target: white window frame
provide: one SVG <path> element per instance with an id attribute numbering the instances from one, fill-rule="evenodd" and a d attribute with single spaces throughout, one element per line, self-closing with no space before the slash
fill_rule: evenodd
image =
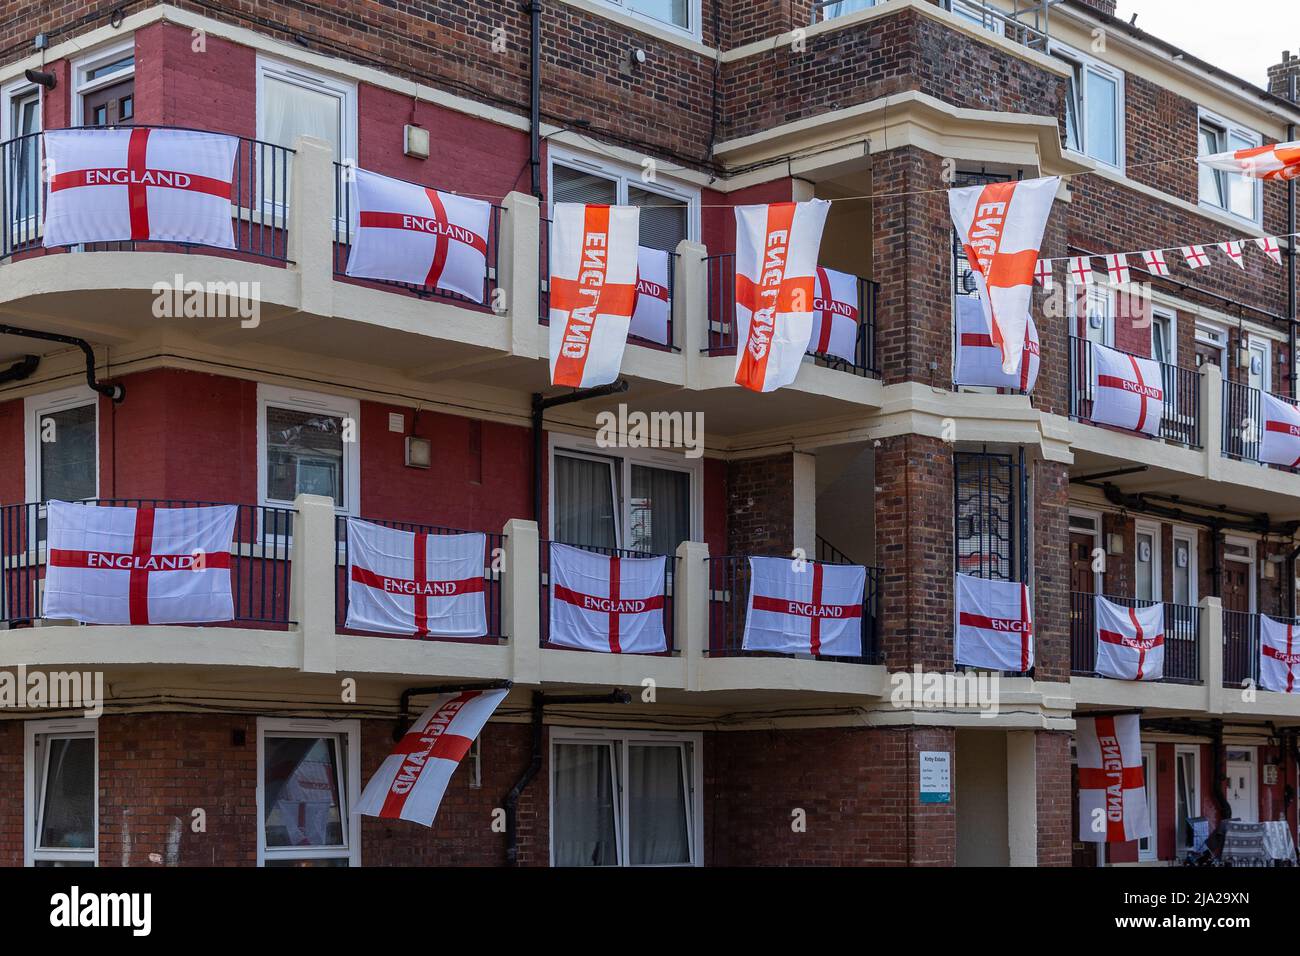
<path id="1" fill-rule="evenodd" d="M 1231 137 L 1235 134 L 1252 145 L 1242 149 L 1263 146 L 1263 137 L 1259 132 L 1229 120 L 1225 117 L 1202 108 L 1198 108 L 1197 141 L 1199 154 L 1201 126 L 1207 125 L 1217 128 L 1224 136 L 1224 151 L 1232 151 Z M 1226 205 L 1221 205 L 1201 195 L 1198 174 L 1198 203 L 1201 207 L 1214 210 L 1244 222 L 1257 226 L 1262 224 L 1263 188 L 1261 179 L 1254 179 L 1254 215 L 1250 217 L 1243 216 L 1230 209 L 1230 200 L 1225 197 Z M 1225 186 L 1231 181 L 1227 178 L 1238 174 L 1215 170 L 1214 174 L 1221 179 Z"/>
<path id="2" fill-rule="evenodd" d="M 1067 152 L 1074 152 L 1089 157 L 1102 166 L 1124 173 L 1126 165 L 1126 92 L 1124 71 L 1105 63 L 1078 50 L 1053 41 L 1050 45 L 1051 54 L 1079 68 L 1079 81 L 1076 85 L 1076 97 L 1075 108 L 1079 139 L 1078 150 L 1064 143 Z M 1117 163 L 1113 164 L 1089 153 L 1087 113 L 1087 83 L 1089 73 L 1095 73 L 1115 82 L 1116 88 L 1116 141 Z"/>
<path id="3" fill-rule="evenodd" d="M 355 809 L 360 797 L 360 722 L 357 718 L 342 720 L 257 717 L 257 769 L 256 792 L 257 866 L 262 868 L 268 861 L 285 860 L 311 860 L 348 858 L 349 867 L 361 866 L 361 816 Z M 345 778 L 339 794 L 345 802 L 341 818 L 344 822 L 348 845 L 339 848 L 265 847 L 265 740 L 266 736 L 311 738 L 328 736 L 345 738 L 346 754 L 338 755 Z"/>
<path id="4" fill-rule="evenodd" d="M 1086 529 L 1076 528 L 1069 525 L 1069 519 L 1079 518 L 1092 521 L 1094 525 L 1092 533 L 1095 550 L 1103 547 L 1103 519 L 1100 511 L 1073 507 L 1068 509 L 1067 534 L 1081 534 L 1088 533 Z M 1104 573 L 1094 570 L 1094 595 L 1104 595 Z"/>
<path id="5" fill-rule="evenodd" d="M 357 134 L 358 125 L 357 84 L 308 68 L 297 63 L 258 55 L 256 65 L 256 123 L 257 139 L 268 143 L 264 128 L 265 114 L 265 81 L 268 76 L 289 84 L 333 96 L 340 101 L 340 149 L 344 155 L 332 157 L 336 162 L 356 164 L 358 155 Z M 286 148 L 294 148 L 291 142 Z"/>
<path id="6" fill-rule="evenodd" d="M 6 142 L 18 135 L 18 130 L 13 126 L 13 107 L 19 99 L 25 99 L 34 93 L 37 98 L 37 132 L 43 131 L 44 87 L 30 82 L 23 78 L 0 87 L 0 142 Z M 38 183 L 35 199 L 35 217 L 20 220 L 15 218 L 0 227 L 10 230 L 11 238 L 16 241 L 21 236 L 33 238 L 42 234 L 44 197 Z M 16 192 L 5 198 L 6 207 L 12 211 L 15 203 Z M 36 156 L 38 165 L 40 161 L 40 145 L 38 140 Z M 5 189 L 12 189 L 12 185 L 6 180 Z"/>
<path id="7" fill-rule="evenodd" d="M 1190 787 L 1189 817 L 1199 817 L 1201 805 L 1201 789 L 1200 784 L 1201 768 L 1200 764 L 1201 754 L 1201 745 L 1189 744 L 1175 744 L 1174 787 L 1178 788 L 1178 767 L 1181 756 L 1190 755 L 1192 760 Z M 1175 833 L 1175 852 L 1179 855 L 1191 849 L 1184 827 L 1180 826 L 1177 817 L 1177 793 L 1175 793 L 1174 811 Z"/>
<path id="8" fill-rule="evenodd" d="M 1156 320 L 1165 320 L 1168 326 L 1169 336 L 1168 346 L 1170 353 L 1168 364 L 1179 367 L 1179 360 L 1178 323 L 1176 310 L 1167 306 L 1153 304 L 1151 312 L 1152 321 L 1151 336 L 1151 356 L 1155 357 L 1155 332 Z"/>
<path id="9" fill-rule="evenodd" d="M 640 169 L 602 157 L 598 158 L 589 154 L 567 149 L 552 143 L 548 148 L 547 177 L 547 217 L 554 219 L 554 167 L 557 165 L 585 173 L 594 174 L 616 182 L 615 194 L 617 203 L 627 205 L 629 185 L 687 205 L 687 239 L 694 242 L 699 240 L 700 228 L 700 189 L 677 181 L 666 182 L 661 175 L 652 183 L 642 182 Z"/>
<path id="10" fill-rule="evenodd" d="M 549 822 L 548 859 L 550 865 L 555 866 L 554 833 L 556 746 L 562 744 L 608 744 L 612 750 L 611 771 L 617 759 L 619 770 L 613 782 L 617 791 L 617 812 L 615 816 L 618 867 L 630 866 L 627 841 L 628 821 L 628 745 L 689 745 L 691 774 L 688 798 L 688 840 L 692 866 L 703 866 L 703 765 L 702 734 L 697 732 L 644 731 L 589 728 L 556 727 L 551 730 L 548 757 Z M 680 867 L 684 864 L 661 864 L 646 868 L 665 868 Z"/>
<path id="11" fill-rule="evenodd" d="M 99 401 L 100 395 L 85 385 L 79 385 L 52 392 L 24 397 L 25 487 L 27 502 L 43 501 L 40 484 L 40 422 L 43 417 L 53 413 L 92 404 L 95 411 L 95 494 L 91 497 L 98 498 L 100 490 L 101 427 Z"/>
<path id="12" fill-rule="evenodd" d="M 360 515 L 360 451 L 362 438 L 360 428 L 360 403 L 358 399 L 259 383 L 257 391 L 257 424 L 256 428 L 258 499 L 260 505 L 283 508 L 293 506 L 293 502 L 269 498 L 267 494 L 267 482 L 269 471 L 267 451 L 268 432 L 267 425 L 267 410 L 270 406 L 329 415 L 353 420 L 354 442 L 343 442 L 343 477 L 345 489 L 343 504 L 335 508 L 336 513 L 356 516 Z"/>
<path id="13" fill-rule="evenodd" d="M 684 26 L 665 21 L 633 9 L 626 0 L 596 0 L 603 6 L 609 7 L 631 20 L 654 25 L 659 28 L 697 41 L 701 40 L 702 8 L 701 0 L 688 0 L 688 23 Z"/>
<path id="14" fill-rule="evenodd" d="M 98 867 L 99 777 L 98 750 L 98 721 L 92 717 L 30 721 L 24 723 L 24 866 L 33 867 L 39 862 L 63 861 L 74 862 L 89 862 Z M 87 850 L 37 849 L 39 818 L 41 814 L 48 763 L 49 748 L 47 743 L 42 752 L 44 758 L 40 767 L 36 767 L 37 737 L 90 737 L 94 744 L 94 807 L 95 833 L 94 848 Z"/>
<path id="15" fill-rule="evenodd" d="M 1245 335 L 1245 347 L 1249 353 L 1262 352 L 1262 367 L 1260 379 L 1261 385 L 1260 390 L 1266 392 L 1272 392 L 1273 352 L 1272 340 L 1265 336 L 1258 335 L 1252 332 Z M 1247 370 L 1247 380 L 1249 380 L 1249 370 Z"/>
<path id="16" fill-rule="evenodd" d="M 1110 284 L 1106 273 L 1094 271 L 1094 281 L 1084 287 L 1083 315 L 1080 314 L 1080 296 L 1078 288 L 1067 283 L 1067 288 L 1072 289 L 1067 298 L 1072 334 L 1088 341 L 1088 307 L 1094 301 L 1100 302 L 1104 296 L 1106 310 L 1102 330 L 1101 344 L 1114 348 L 1118 306 L 1118 289 Z M 1080 329 L 1080 319 L 1084 323 L 1082 327 L 1082 336 L 1072 330 Z"/>
<path id="17" fill-rule="evenodd" d="M 1257 580 L 1258 576 L 1257 555 L 1256 543 L 1254 539 L 1235 536 L 1225 536 L 1223 540 L 1224 555 L 1222 560 L 1248 565 L 1249 569 L 1248 579 L 1249 583 L 1249 613 L 1257 613 L 1258 609 L 1257 601 L 1258 593 Z M 1247 558 L 1230 554 L 1227 550 L 1229 546 L 1244 548 L 1248 554 Z"/>
<path id="18" fill-rule="evenodd" d="M 1194 337 L 1196 342 L 1207 347 L 1218 350 L 1220 357 L 1220 368 L 1226 373 L 1230 363 L 1229 346 L 1229 335 L 1226 327 L 1215 323 L 1196 319 Z"/>
<path id="19" fill-rule="evenodd" d="M 951 0 L 951 13 L 971 25 L 979 27 L 1000 36 L 1005 35 L 1005 23 L 997 17 L 987 14 L 977 4 L 966 2 L 962 0 Z"/>
<path id="20" fill-rule="evenodd" d="M 1138 840 L 1139 862 L 1153 862 L 1158 860 L 1158 838 L 1159 834 L 1158 817 L 1158 776 L 1157 749 L 1155 743 L 1144 742 L 1140 745 L 1142 754 L 1146 761 L 1150 772 L 1145 775 L 1147 812 L 1149 820 L 1150 836 Z M 1148 844 L 1144 849 L 1142 845 L 1143 840 Z"/>
<path id="21" fill-rule="evenodd" d="M 121 41 L 94 51 L 76 59 L 71 63 L 72 91 L 72 106 L 71 117 L 73 126 L 82 126 L 86 123 L 83 107 L 83 98 L 85 94 L 135 76 L 136 64 L 124 70 L 93 80 L 86 79 L 85 75 L 92 69 L 119 59 L 127 53 L 135 54 L 135 37 L 133 35 Z"/>
<path id="22" fill-rule="evenodd" d="M 1134 563 L 1134 579 L 1133 584 L 1135 593 L 1137 586 L 1138 543 L 1139 535 L 1150 535 L 1152 540 L 1151 570 L 1152 574 L 1152 594 L 1150 600 L 1157 602 L 1163 602 L 1162 571 L 1162 523 L 1138 519 L 1135 523 L 1133 565 Z M 1139 599 L 1134 592 L 1133 599 Z"/>
<path id="23" fill-rule="evenodd" d="M 1171 572 L 1177 574 L 1177 544 L 1181 541 L 1188 544 L 1188 606 L 1196 607 L 1199 602 L 1199 556 L 1198 552 L 1199 534 L 1197 528 L 1176 525 L 1172 527 L 1171 560 L 1173 564 Z M 1173 602 L 1175 594 L 1170 594 L 1169 601 Z"/>

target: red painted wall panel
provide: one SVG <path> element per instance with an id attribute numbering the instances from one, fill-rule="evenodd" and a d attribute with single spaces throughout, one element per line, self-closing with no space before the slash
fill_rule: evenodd
<path id="1" fill-rule="evenodd" d="M 172 24 L 159 23 L 138 32 L 136 43 L 136 90 L 139 121 L 198 128 L 252 138 L 256 136 L 256 54 L 254 50 L 211 35 L 203 36 L 201 49 L 195 48 L 199 41 L 188 29 Z"/>
<path id="2" fill-rule="evenodd" d="M 710 255 L 735 251 L 735 220 L 732 206 L 792 201 L 793 195 L 793 179 L 786 178 L 727 193 L 704 189 L 701 194 L 701 237 Z"/>
<path id="3" fill-rule="evenodd" d="M 21 398 L 0 403 L 0 452 L 0 504 L 13 504 L 25 501 L 24 433 L 23 412 L 24 404 Z"/>

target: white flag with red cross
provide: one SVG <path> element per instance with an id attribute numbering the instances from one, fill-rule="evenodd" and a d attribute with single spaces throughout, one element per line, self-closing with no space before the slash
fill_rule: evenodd
<path id="1" fill-rule="evenodd" d="M 347 518 L 348 604 L 346 627 L 361 630 L 410 635 L 469 638 L 487 635 L 484 575 L 486 536 L 480 533 L 440 534 L 396 529 L 353 518 Z"/>
<path id="2" fill-rule="evenodd" d="M 735 305 L 737 336 L 735 383 L 754 391 L 769 392 L 794 382 L 812 337 L 816 269 L 823 230 L 830 203 L 823 199 L 736 207 Z"/>
<path id="3" fill-rule="evenodd" d="M 750 586 L 746 622 L 742 645 L 744 650 L 837 657 L 862 657 L 862 635 L 866 573 L 863 566 L 829 564 L 772 557 L 750 557 Z"/>
<path id="4" fill-rule="evenodd" d="M 176 508 L 94 506 L 53 501 L 48 503 L 48 548 L 43 617 L 99 624 L 174 624 L 231 621 L 234 615 L 231 581 L 231 548 L 237 512 L 236 506 Z"/>
<path id="5" fill-rule="evenodd" d="M 1198 163 L 1223 171 L 1243 173 L 1248 177 L 1268 181 L 1289 181 L 1300 177 L 1300 141 L 1242 149 L 1198 157 Z"/>
<path id="6" fill-rule="evenodd" d="M 550 546 L 549 644 L 607 653 L 662 653 L 668 650 L 664 623 L 666 557 L 662 556 L 639 558 L 611 556 L 553 542 Z"/>
<path id="7" fill-rule="evenodd" d="M 235 248 L 231 203 L 233 168 L 239 141 L 236 137 L 192 131 L 136 127 L 131 129 L 63 129 L 44 132 L 49 185 L 43 243 L 46 248 L 83 243 L 127 240 L 176 242 Z"/>
<path id="8" fill-rule="evenodd" d="M 1029 587 L 1021 582 L 1002 581 L 956 574 L 956 623 L 955 662 L 960 665 L 1012 672 L 1028 672 L 1034 664 L 1034 635 Z"/>
<path id="9" fill-rule="evenodd" d="M 1282 252 L 1276 237 L 1263 237 L 1252 240 L 1275 264 L 1282 265 Z M 1289 243 L 1294 240 L 1288 239 Z"/>
<path id="10" fill-rule="evenodd" d="M 1092 375 L 1093 405 L 1090 420 L 1155 436 L 1159 434 L 1163 415 L 1164 391 L 1162 367 L 1158 361 L 1143 358 L 1092 342 Z"/>
<path id="11" fill-rule="evenodd" d="M 1026 394 L 1032 393 L 1038 377 L 1041 363 L 1040 342 L 1037 328 L 1033 318 L 1029 318 L 1026 326 L 1025 355 L 1017 372 L 1009 375 L 1002 370 L 1001 349 L 994 344 L 982 304 L 974 296 L 958 296 L 956 309 L 957 337 L 953 382 L 958 385 L 991 387 L 1016 389 Z"/>
<path id="12" fill-rule="evenodd" d="M 1097 594 L 1095 598 L 1096 654 L 1095 672 L 1103 676 L 1121 680 L 1140 681 L 1158 681 L 1163 677 L 1165 652 L 1165 622 L 1164 605 L 1160 603 L 1141 608 L 1120 606 Z"/>
<path id="13" fill-rule="evenodd" d="M 997 183 L 949 190 L 950 214 L 972 271 L 977 291 L 986 313 L 994 343 L 1001 350 L 1003 372 L 1014 376 L 1023 358 L 1023 345 L 1042 239 L 1059 183 L 1059 177 Z"/>
<path id="14" fill-rule="evenodd" d="M 1260 462 L 1300 468 L 1300 408 L 1290 402 L 1261 391 L 1261 411 L 1259 457 Z"/>
<path id="15" fill-rule="evenodd" d="M 507 695 L 507 689 L 471 690 L 439 695 L 395 746 L 366 785 L 356 808 L 360 814 L 389 819 L 402 819 L 431 827 L 453 773 L 494 711 Z"/>
<path id="16" fill-rule="evenodd" d="M 1265 615 L 1260 615 L 1260 686 L 1266 690 L 1290 694 L 1300 692 L 1300 625 L 1275 620 Z"/>
<path id="17" fill-rule="evenodd" d="M 1096 843 L 1122 843 L 1151 836 L 1150 823 L 1147 807 L 1140 735 L 1140 720 L 1137 714 L 1076 718 L 1076 748 L 1079 796 L 1079 841 Z"/>
<path id="18" fill-rule="evenodd" d="M 583 388 L 612 383 L 619 373 L 637 295 L 639 212 L 637 207 L 558 203 L 554 208 L 549 251 L 549 353 L 552 384 Z"/>
<path id="19" fill-rule="evenodd" d="M 667 251 L 645 247 L 639 247 L 635 306 L 630 325 L 629 334 L 664 345 L 670 344 L 669 323 L 671 307 L 669 289 L 669 255 Z"/>
<path id="20" fill-rule="evenodd" d="M 481 304 L 484 299 L 491 204 L 403 181 L 357 168 L 354 181 L 354 220 L 346 272 L 347 276 L 401 282 L 455 293 Z"/>
<path id="21" fill-rule="evenodd" d="M 813 307 L 813 325 L 808 352 L 836 357 L 850 363 L 855 362 L 860 319 L 859 277 L 846 273 L 818 267 L 816 271 Z"/>

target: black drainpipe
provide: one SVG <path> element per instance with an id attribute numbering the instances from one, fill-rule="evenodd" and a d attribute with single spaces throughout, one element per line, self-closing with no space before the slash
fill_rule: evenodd
<path id="1" fill-rule="evenodd" d="M 547 409 L 588 399 L 627 392 L 630 384 L 625 380 L 621 379 L 613 383 L 592 388 L 577 390 L 570 393 L 546 399 L 541 393 L 533 393 L 532 400 L 533 459 L 533 515 L 540 528 L 542 520 L 544 443 L 544 414 Z"/>
<path id="2" fill-rule="evenodd" d="M 546 695 L 539 691 L 534 691 L 532 709 L 532 740 L 530 761 L 519 778 L 504 798 L 503 803 L 506 815 L 506 865 L 513 867 L 518 865 L 518 825 L 517 818 L 518 804 L 523 792 L 540 770 L 543 760 L 543 747 L 544 707 L 548 704 L 570 705 L 575 704 L 629 703 L 632 697 L 625 691 L 618 689 L 604 695 Z"/>
<path id="3" fill-rule="evenodd" d="M 109 398 L 115 403 L 119 403 L 123 400 L 125 391 L 121 384 L 103 384 L 96 379 L 94 350 L 85 339 L 55 333 L 19 328 L 0 323 L 0 335 L 10 335 L 31 338 L 74 346 L 82 350 L 85 357 L 87 383 L 91 389 Z"/>
<path id="4" fill-rule="evenodd" d="M 5 383 L 24 380 L 34 373 L 41 360 L 39 355 L 28 354 L 21 360 L 15 363 L 7 369 L 0 371 L 0 383 Z"/>
<path id="5" fill-rule="evenodd" d="M 540 202 L 543 198 L 541 179 L 541 120 L 540 116 L 541 102 L 541 18 L 542 8 L 540 0 L 530 0 L 521 7 L 529 14 L 530 20 L 530 160 L 532 193 Z"/>

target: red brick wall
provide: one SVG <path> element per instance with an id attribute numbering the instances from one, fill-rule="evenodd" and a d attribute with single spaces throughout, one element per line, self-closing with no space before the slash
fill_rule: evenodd
<path id="1" fill-rule="evenodd" d="M 1068 545 L 1069 468 L 1065 465 L 1043 461 L 1025 465 L 1033 469 L 1033 518 L 1032 538 L 1034 573 L 1033 584 L 1036 679 L 1048 681 L 1068 681 L 1070 674 L 1070 559 Z"/>
<path id="2" fill-rule="evenodd" d="M 23 774 L 24 758 L 24 728 L 22 722 L 13 720 L 0 721 L 0 811 L 0 867 L 15 867 L 23 865 L 24 846 L 23 814 L 24 810 Z"/>
<path id="3" fill-rule="evenodd" d="M 736 555 L 786 555 L 794 548 L 793 458 L 791 453 L 769 457 L 733 460 L 726 464 L 726 512 L 728 516 L 728 553 Z"/>
<path id="4" fill-rule="evenodd" d="M 1038 866 L 1070 866 L 1072 862 L 1072 807 L 1070 747 L 1071 733 L 1037 732 L 1036 738 L 1037 810 Z"/>

